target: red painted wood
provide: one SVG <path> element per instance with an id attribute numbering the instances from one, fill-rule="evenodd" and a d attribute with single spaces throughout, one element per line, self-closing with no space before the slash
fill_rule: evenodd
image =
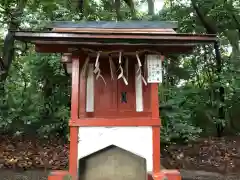
<path id="1" fill-rule="evenodd" d="M 74 178 L 75 176 L 77 179 L 78 172 L 77 174 L 78 170 L 78 162 L 77 164 L 78 160 L 78 129 L 80 128 L 76 127 L 70 127 L 70 144 L 69 161 L 69 171 L 70 175 Z"/>
<path id="2" fill-rule="evenodd" d="M 48 180 L 64 180 L 64 177 L 70 173 L 66 171 L 53 171 L 53 173 L 52 171 L 48 177 Z"/>
<path id="3" fill-rule="evenodd" d="M 79 100 L 79 58 L 75 57 L 73 57 L 72 62 L 72 89 L 71 108 L 71 118 L 73 122 L 76 122 L 77 118 L 78 120 Z M 77 168 L 78 148 L 78 127 L 70 127 L 70 143 L 69 162 L 69 172 L 73 177 L 77 177 L 78 167 Z"/>
<path id="4" fill-rule="evenodd" d="M 73 121 L 77 119 L 78 117 L 79 101 L 79 58 L 77 57 L 73 57 L 72 62 L 72 86 L 71 103 L 71 117 Z"/>
<path id="5" fill-rule="evenodd" d="M 163 170 L 161 171 L 168 179 L 169 180 L 181 180 L 182 179 L 179 171 L 177 170 Z"/>
<path id="6" fill-rule="evenodd" d="M 62 176 L 54 175 L 49 175 L 48 178 L 48 180 L 64 180 Z"/>
<path id="7" fill-rule="evenodd" d="M 132 114 L 133 118 L 137 113 L 136 112 L 136 108 L 135 83 L 135 67 L 136 59 L 134 62 L 134 59 L 129 59 L 129 67 L 128 71 L 129 75 L 128 80 L 128 85 L 125 85 L 124 81 L 121 79 L 117 81 L 117 99 L 118 111 L 120 116 L 125 116 L 124 112 L 133 112 Z M 121 100 L 121 94 L 122 92 L 126 92 L 127 94 L 127 103 L 122 103 Z"/>
<path id="8" fill-rule="evenodd" d="M 86 117 L 103 118 L 122 118 L 145 117 L 151 117 L 150 96 L 150 85 L 143 87 L 144 103 L 144 112 L 136 112 L 135 81 L 135 73 L 134 69 L 137 62 L 136 58 L 129 59 L 129 69 L 128 86 L 125 85 L 122 79 L 117 80 L 117 78 L 119 71 L 115 74 L 114 80 L 111 80 L 110 68 L 108 59 L 100 57 L 100 64 L 101 74 L 106 82 L 106 86 L 101 78 L 95 79 L 94 86 L 94 113 L 86 113 Z M 127 103 L 121 103 L 121 92 L 127 92 Z M 117 63 L 116 64 L 116 70 L 119 68 Z M 115 58 L 114 61 L 117 62 L 119 61 Z M 82 97 L 82 92 L 81 95 Z"/>
<path id="9" fill-rule="evenodd" d="M 70 121 L 69 124 L 71 126 L 92 126 L 96 127 L 97 126 L 155 126 L 159 127 L 160 126 L 160 122 L 159 119 L 155 119 L 145 118 L 147 119 L 141 118 L 143 119 L 136 118 L 114 119 L 108 119 L 98 118 L 94 119 L 88 118 L 90 119 L 79 119 L 78 121 L 74 122 L 75 121 Z"/>
<path id="10" fill-rule="evenodd" d="M 79 49 L 84 48 L 96 49 L 107 50 L 117 50 L 122 49 L 127 52 L 129 52 L 140 51 L 144 49 L 148 49 L 166 54 L 173 53 L 191 53 L 194 47 L 195 46 L 183 45 L 182 46 L 176 45 L 177 46 L 171 45 L 160 46 L 160 45 L 154 47 L 149 45 L 127 45 L 125 44 L 124 46 L 120 45 L 116 45 L 112 44 L 113 45 L 107 45 L 90 43 L 88 44 L 76 45 L 72 47 L 74 47 Z M 68 53 L 69 45 L 63 44 L 57 44 L 59 45 L 53 44 L 36 44 L 35 46 L 35 50 L 36 52 L 47 53 Z"/>
<path id="11" fill-rule="evenodd" d="M 117 81 L 115 76 L 115 80 L 112 81 L 111 79 L 110 72 L 110 66 L 108 60 L 109 59 L 104 59 L 100 57 L 100 64 L 101 74 L 106 82 L 106 86 L 100 76 L 97 80 L 95 77 L 94 84 L 94 117 L 100 117 L 98 116 L 109 117 L 107 116 L 111 114 L 116 114 L 117 110 L 117 97 L 116 99 L 117 93 Z"/>
<path id="12" fill-rule="evenodd" d="M 147 176 L 148 180 L 165 180 L 164 177 L 165 179 L 165 175 L 161 172 L 153 174 L 148 174 L 148 178 Z"/>
<path id="13" fill-rule="evenodd" d="M 101 59 L 100 64 L 100 68 L 103 76 L 107 84 L 105 85 L 101 79 L 95 80 L 95 95 L 94 93 L 95 102 L 94 113 L 85 113 L 86 99 L 86 81 L 85 77 L 80 76 L 78 68 L 81 69 L 81 67 L 84 62 L 84 58 L 80 58 L 80 63 L 77 58 L 73 58 L 72 92 L 72 104 L 71 119 L 69 123 L 70 129 L 70 155 L 69 160 L 70 164 L 69 171 L 71 175 L 77 177 L 78 130 L 79 126 L 152 126 L 153 134 L 152 132 L 153 150 L 153 173 L 151 177 L 155 180 L 159 180 L 163 178 L 164 174 L 160 170 L 160 127 L 161 123 L 159 119 L 158 89 L 158 84 L 149 84 L 146 86 L 143 85 L 144 112 L 136 112 L 135 107 L 135 79 L 134 66 L 137 61 L 133 59 L 129 61 L 129 77 L 128 79 L 129 85 L 127 86 L 120 80 L 111 81 L 109 64 L 107 59 Z M 180 180 L 180 175 L 168 172 L 166 175 L 172 180 Z M 127 92 L 127 103 L 123 104 L 121 101 L 121 92 Z M 95 62 L 93 58 L 91 62 Z"/>
<path id="14" fill-rule="evenodd" d="M 168 180 L 180 180 L 182 179 L 179 171 L 175 170 L 163 170 L 159 173 L 154 175 L 156 176 L 154 178 L 153 176 L 150 172 L 148 175 L 147 179 L 150 180 L 164 180 L 164 177 L 168 178 Z"/>
<path id="15" fill-rule="evenodd" d="M 160 126 L 154 126 L 156 127 L 152 127 L 153 135 L 153 177 L 155 176 L 156 178 L 160 172 L 160 137 Z M 152 114 L 152 118 L 159 118 L 159 109 L 158 92 L 158 85 L 156 82 L 155 84 L 151 84 L 151 104 Z"/>
<path id="16" fill-rule="evenodd" d="M 105 118 L 114 120 L 115 119 L 120 117 L 121 118 L 151 118 L 151 112 L 150 110 L 145 112 L 139 112 L 137 113 L 130 110 L 127 111 L 127 110 L 124 112 L 118 111 L 115 109 L 110 109 L 113 111 L 107 111 L 107 118 L 106 115 L 106 111 L 98 111 L 96 116 L 96 112 L 86 113 L 86 118 Z"/>

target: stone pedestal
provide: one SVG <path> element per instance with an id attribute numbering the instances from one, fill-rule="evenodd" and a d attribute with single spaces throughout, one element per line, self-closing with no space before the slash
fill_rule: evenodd
<path id="1" fill-rule="evenodd" d="M 116 146 L 112 145 L 101 150 L 80 159 L 79 164 L 79 179 L 84 180 L 139 180 L 146 180 L 147 178 L 146 159 L 139 156 Z"/>

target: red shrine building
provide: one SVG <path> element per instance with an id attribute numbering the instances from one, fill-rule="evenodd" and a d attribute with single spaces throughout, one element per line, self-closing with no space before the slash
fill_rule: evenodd
<path id="1" fill-rule="evenodd" d="M 189 54 L 197 45 L 213 43 L 216 39 L 216 35 L 184 34 L 176 33 L 177 24 L 175 22 L 143 21 L 109 22 L 102 21 L 98 22 L 81 22 L 77 23 L 67 22 L 55 22 L 45 31 L 18 31 L 12 32 L 16 40 L 33 43 L 37 53 L 62 53 L 62 58 L 60 60 L 71 75 L 72 81 L 71 106 L 71 117 L 69 121 L 70 133 L 70 145 L 69 170 L 52 172 L 49 176 L 49 180 L 63 180 L 67 174 L 74 180 L 106 180 L 110 179 L 121 180 L 162 180 L 166 179 L 173 180 L 181 180 L 180 173 L 176 170 L 161 169 L 160 154 L 160 135 L 161 121 L 159 117 L 159 101 L 158 86 L 162 81 L 163 67 L 162 63 L 169 54 Z"/>

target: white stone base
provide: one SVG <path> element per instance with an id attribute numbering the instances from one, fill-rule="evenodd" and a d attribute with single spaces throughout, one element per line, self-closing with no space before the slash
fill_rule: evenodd
<path id="1" fill-rule="evenodd" d="M 152 155 L 152 127 L 80 127 L 79 130 L 78 156 L 78 160 L 79 159 L 86 156 L 98 151 L 111 145 L 114 145 L 131 152 L 135 154 L 145 158 L 147 162 L 147 171 L 152 171 L 153 158 Z"/>

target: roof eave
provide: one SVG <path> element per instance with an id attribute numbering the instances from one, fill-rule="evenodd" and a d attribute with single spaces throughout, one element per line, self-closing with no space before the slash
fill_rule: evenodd
<path id="1" fill-rule="evenodd" d="M 119 34 L 108 33 L 104 34 L 94 33 L 87 33 L 53 32 L 32 32 L 20 31 L 16 31 L 15 33 L 14 31 L 14 36 L 17 40 L 30 42 L 33 41 L 52 41 L 56 42 L 61 41 L 70 42 L 75 41 L 73 42 L 89 40 L 93 41 L 100 42 L 103 40 L 127 42 L 130 42 L 136 40 L 139 42 L 144 42 L 147 40 L 150 44 L 157 41 L 158 43 L 163 42 L 167 42 L 171 43 L 176 42 L 184 42 L 188 43 L 192 42 L 197 43 L 210 43 L 216 41 L 216 36 L 214 35 L 205 35 L 183 34 L 164 33 L 156 34 L 135 34 L 133 33 L 129 34 L 125 34 L 117 33 Z"/>
<path id="2" fill-rule="evenodd" d="M 98 49 L 102 49 L 112 47 L 121 48 L 127 51 L 129 48 L 133 50 L 139 50 L 149 48 L 154 48 L 158 51 L 164 52 L 170 52 L 167 48 L 171 48 L 171 52 L 175 53 L 181 53 L 190 52 L 193 48 L 199 44 L 209 44 L 214 42 L 217 40 L 215 35 L 186 34 L 161 33 L 157 34 L 141 33 L 142 34 L 130 33 L 126 34 L 118 33 L 88 33 L 66 32 L 35 32 L 17 31 L 13 32 L 15 39 L 18 40 L 35 44 L 37 52 L 46 52 L 45 46 L 49 48 L 48 53 L 61 52 L 68 52 L 67 48 L 75 48 L 80 49 L 86 46 L 91 47 Z M 57 50 L 53 48 L 54 46 L 58 47 Z"/>

